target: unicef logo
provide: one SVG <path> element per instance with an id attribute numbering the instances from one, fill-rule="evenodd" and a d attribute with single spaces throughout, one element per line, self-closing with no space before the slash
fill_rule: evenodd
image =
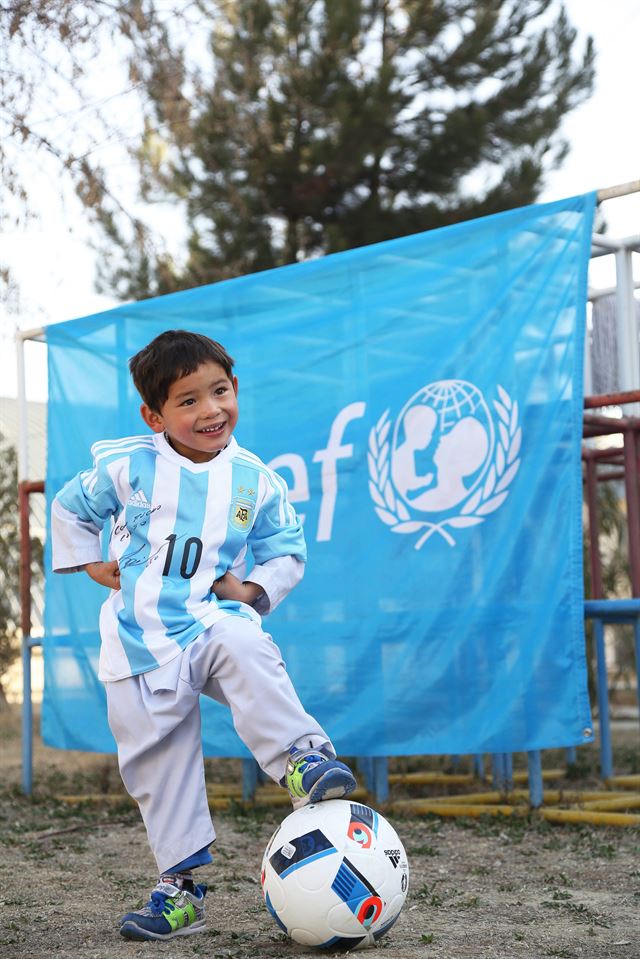
<path id="1" fill-rule="evenodd" d="M 425 386 L 410 399 L 399 414 L 392 432 L 388 409 L 371 431 L 369 441 L 369 488 L 377 515 L 393 532 L 405 534 L 420 533 L 414 548 L 419 549 L 432 534 L 438 533 L 452 546 L 456 544 L 450 530 L 480 524 L 503 503 L 520 464 L 521 429 L 518 424 L 518 407 L 501 386 L 497 386 L 498 399 L 493 400 L 496 422 L 479 388 L 463 380 L 443 380 Z"/>

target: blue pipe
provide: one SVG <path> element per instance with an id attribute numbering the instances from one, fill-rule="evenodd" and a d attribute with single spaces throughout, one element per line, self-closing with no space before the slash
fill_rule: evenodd
<path id="1" fill-rule="evenodd" d="M 512 791 L 513 785 L 513 753 L 505 753 L 503 761 L 504 775 L 504 788 L 506 792 Z"/>
<path id="2" fill-rule="evenodd" d="M 496 753 L 491 755 L 492 775 L 492 784 L 495 789 L 500 790 L 501 786 L 501 754 Z"/>
<path id="3" fill-rule="evenodd" d="M 529 789 L 529 797 L 531 808 L 539 808 L 543 802 L 543 784 L 541 754 L 539 750 L 535 750 L 527 752 Z"/>
<path id="4" fill-rule="evenodd" d="M 387 757 L 373 757 L 373 767 L 374 789 L 377 802 L 383 803 L 387 801 L 389 796 L 388 767 L 388 762 Z"/>
<path id="5" fill-rule="evenodd" d="M 599 618 L 605 621 L 615 621 L 619 618 L 633 620 L 640 616 L 640 598 L 634 599 L 606 600 L 587 600 L 584 604 L 584 612 L 586 618 L 598 619 Z"/>
<path id="6" fill-rule="evenodd" d="M 495 789 L 501 792 L 505 792 L 506 786 L 507 773 L 506 764 L 506 753 L 495 753 L 492 755 L 493 777 L 493 784 Z"/>
<path id="7" fill-rule="evenodd" d="M 244 801 L 250 801 L 254 798 L 258 781 L 258 764 L 254 758 L 246 758 L 242 760 L 242 797 Z"/>
<path id="8" fill-rule="evenodd" d="M 608 690 L 608 681 L 606 663 L 604 636 L 604 626 L 602 618 L 594 617 L 594 634 L 597 662 L 597 690 L 599 713 L 601 772 L 602 778 L 608 780 L 613 774 L 613 763 L 609 713 Z"/>
<path id="9" fill-rule="evenodd" d="M 34 647 L 42 645 L 42 640 L 28 635 L 22 637 L 22 668 L 23 672 L 22 693 L 22 784 L 25 795 L 31 796 L 33 789 L 33 719 L 31 651 Z"/>
<path id="10" fill-rule="evenodd" d="M 365 785 L 368 792 L 373 794 L 375 790 L 375 778 L 374 773 L 373 758 L 368 756 L 358 757 L 356 761 L 359 772 L 364 779 Z"/>
<path id="11" fill-rule="evenodd" d="M 475 754 L 473 757 L 473 772 L 476 777 L 480 779 L 484 779 L 484 760 L 482 754 Z"/>
<path id="12" fill-rule="evenodd" d="M 502 792 L 507 792 L 511 790 L 513 782 L 513 765 L 511 753 L 496 753 L 492 755 L 493 771 L 493 782 L 494 788 Z"/>

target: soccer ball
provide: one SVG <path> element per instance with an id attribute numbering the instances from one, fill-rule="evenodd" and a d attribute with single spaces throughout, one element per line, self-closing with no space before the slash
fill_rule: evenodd
<path id="1" fill-rule="evenodd" d="M 409 871 L 405 850 L 394 829 L 384 817 L 366 805 L 337 799 L 301 807 L 286 818 L 271 837 L 263 857 L 261 877 L 263 896 L 268 910 L 282 930 L 296 942 L 309 946 L 353 949 L 373 944 L 396 923 L 407 895 Z"/>

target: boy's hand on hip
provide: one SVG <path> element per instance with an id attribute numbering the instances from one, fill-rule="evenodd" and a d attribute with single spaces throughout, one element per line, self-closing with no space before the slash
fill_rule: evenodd
<path id="1" fill-rule="evenodd" d="M 120 572 L 117 560 L 116 561 L 100 562 L 86 564 L 84 568 L 91 579 L 100 584 L 114 590 L 120 590 Z"/>
<path id="2" fill-rule="evenodd" d="M 212 590 L 218 599 L 223 600 L 229 600 L 238 601 L 253 606 L 264 591 L 258 584 L 247 581 L 242 582 L 230 572 L 228 572 L 213 583 Z"/>

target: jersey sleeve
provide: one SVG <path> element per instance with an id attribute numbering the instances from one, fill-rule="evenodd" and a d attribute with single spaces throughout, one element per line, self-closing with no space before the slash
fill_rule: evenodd
<path id="1" fill-rule="evenodd" d="M 93 469 L 81 472 L 68 482 L 54 498 L 51 515 L 52 549 L 52 563 L 54 572 L 74 572 L 88 563 L 102 561 L 100 538 L 100 531 L 113 515 L 117 514 L 121 508 L 109 471 L 96 460 Z"/>
<path id="2" fill-rule="evenodd" d="M 257 611 L 262 615 L 272 612 L 302 578 L 307 554 L 302 525 L 288 499 L 286 481 L 270 470 L 266 479 L 268 487 L 254 523 L 249 540 L 255 563 L 246 580 L 261 585 L 265 594 L 256 605 Z"/>

